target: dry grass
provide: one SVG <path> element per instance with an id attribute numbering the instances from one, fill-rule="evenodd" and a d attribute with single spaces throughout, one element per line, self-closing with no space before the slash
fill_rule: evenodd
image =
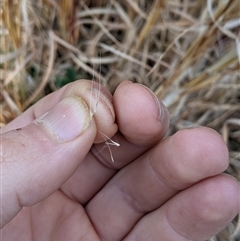
<path id="1" fill-rule="evenodd" d="M 2 126 L 12 120 L 38 99 L 68 82 L 80 78 L 98 78 L 104 86 L 108 87 L 112 92 L 121 81 L 127 79 L 147 85 L 162 99 L 171 112 L 171 118 L 172 122 L 169 135 L 180 129 L 202 125 L 211 127 L 221 133 L 228 146 L 230 154 L 230 164 L 227 172 L 240 180 L 240 73 L 239 69 L 240 57 L 240 4 L 238 0 L 208 0 L 204 1 L 192 0 L 149 1 L 145 0 L 104 1 L 100 0 L 71 1 L 65 0 L 41 0 L 37 1 L 25 0 L 2 0 L 0 4 L 0 14 L 1 40 L 0 51 L 1 105 L 0 122 Z M 240 223 L 237 218 L 223 232 L 209 240 L 240 240 Z"/>

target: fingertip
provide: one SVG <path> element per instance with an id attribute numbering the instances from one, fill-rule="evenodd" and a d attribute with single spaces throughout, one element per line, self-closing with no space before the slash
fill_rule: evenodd
<path id="1" fill-rule="evenodd" d="M 161 101 L 159 101 L 152 91 L 148 88 L 140 84 L 134 84 L 129 81 L 123 81 L 118 87 L 115 92 L 113 97 L 113 101 L 116 113 L 116 117 L 119 128 L 122 134 L 132 143 L 137 145 L 144 146 L 151 145 L 162 139 L 165 135 L 168 129 L 169 125 L 169 114 L 166 108 Z"/>
<path id="2" fill-rule="evenodd" d="M 233 219 L 238 214 L 239 208 L 239 200 L 237 200 L 239 185 L 235 179 L 224 174 L 222 174 L 217 176 L 206 179 L 179 193 L 166 204 L 166 212 L 168 221 L 174 229 L 184 237 L 188 237 L 189 239 L 196 238 L 196 240 L 205 240 L 208 238 L 224 229 Z"/>
<path id="3" fill-rule="evenodd" d="M 199 184 L 198 189 L 199 193 L 202 197 L 201 199 L 201 203 L 205 210 L 204 213 L 198 209 L 197 212 L 200 217 L 208 222 L 217 222 L 225 220 L 225 223 L 231 221 L 237 214 L 239 209 L 240 201 L 238 198 L 239 184 L 236 179 L 229 175 L 225 174 L 220 174 L 220 175 L 204 180 Z M 197 196 L 197 189 L 194 191 Z"/>
<path id="4" fill-rule="evenodd" d="M 228 167 L 229 161 L 229 156 L 228 149 L 221 135 L 214 130 L 210 128 L 206 127 L 197 127 L 197 128 L 181 130 L 174 135 L 173 136 L 174 148 L 177 152 L 183 154 L 179 158 L 189 160 L 189 162 L 185 163 L 186 167 L 188 164 L 193 168 L 194 164 L 197 172 L 202 173 L 202 174 L 207 172 L 208 176 L 216 175 L 224 171 Z"/>
<path id="5" fill-rule="evenodd" d="M 118 130 L 118 126 L 116 123 L 115 111 L 114 110 L 112 101 L 112 97 L 106 99 L 106 98 L 103 92 L 101 92 L 98 104 L 96 110 L 92 115 L 97 126 L 97 131 L 96 136 L 94 142 L 95 144 L 104 142 L 111 138 L 117 131 Z"/>
<path id="6" fill-rule="evenodd" d="M 228 149 L 220 134 L 210 128 L 204 127 L 199 127 L 197 128 L 180 130 L 157 145 L 154 152 L 154 157 L 152 157 L 152 164 L 160 174 L 163 180 L 172 188 L 179 190 L 181 190 L 205 178 L 217 175 L 223 172 L 228 166 L 229 162 Z M 158 159 L 160 155 L 162 159 Z"/>

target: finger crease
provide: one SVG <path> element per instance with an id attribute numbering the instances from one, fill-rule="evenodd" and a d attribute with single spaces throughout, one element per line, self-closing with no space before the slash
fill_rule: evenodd
<path id="1" fill-rule="evenodd" d="M 135 196 L 129 194 L 128 191 L 127 191 L 123 188 L 119 187 L 119 189 L 121 192 L 124 199 L 130 207 L 138 213 L 142 215 L 146 214 L 149 210 L 148 210 L 144 207 L 143 206 L 138 200 L 138 199 L 134 197 Z"/>
<path id="2" fill-rule="evenodd" d="M 113 167 L 110 162 L 105 159 L 107 158 L 104 158 L 104 156 L 100 154 L 100 153 L 95 146 L 96 145 L 93 145 L 90 150 L 91 153 L 96 160 L 106 167 L 113 170 L 115 170 L 117 169 Z"/>

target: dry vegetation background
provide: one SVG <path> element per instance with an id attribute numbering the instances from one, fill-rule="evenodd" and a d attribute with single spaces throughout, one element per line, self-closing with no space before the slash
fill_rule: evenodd
<path id="1" fill-rule="evenodd" d="M 171 114 L 171 126 L 169 134 L 175 133 L 179 129 L 202 125 L 213 128 L 221 133 L 228 146 L 230 154 L 229 158 L 230 164 L 227 172 L 240 180 L 240 73 L 239 69 L 240 57 L 240 0 L 234 0 L 123 0 L 119 1 L 89 0 L 37 0 L 0 0 L 0 84 L 1 88 L 0 101 L 1 108 L 0 117 L 0 123 L 2 127 L 40 98 L 69 82 L 82 78 L 97 79 L 112 92 L 122 80 L 128 79 L 149 86 L 169 109 Z M 210 239 L 211 241 L 240 240 L 240 222 L 238 216 L 222 233 Z"/>

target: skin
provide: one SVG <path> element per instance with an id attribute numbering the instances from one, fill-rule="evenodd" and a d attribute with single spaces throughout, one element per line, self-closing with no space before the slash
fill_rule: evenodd
<path id="1" fill-rule="evenodd" d="M 223 229 L 240 211 L 240 185 L 234 178 L 222 173 L 228 167 L 228 150 L 221 136 L 211 129 L 204 127 L 180 131 L 173 135 L 164 139 L 169 125 L 169 115 L 166 109 L 146 87 L 126 81 L 120 84 L 112 97 L 102 86 L 99 99 L 97 90 L 92 92 L 92 82 L 82 80 L 68 85 L 41 100 L 8 125 L 2 131 L 2 139 L 1 165 L 2 169 L 1 240 L 74 241 L 114 241 L 121 240 L 128 241 L 163 240 L 196 241 L 205 240 Z M 69 133 L 74 133 L 82 121 L 75 112 L 87 111 L 87 117 L 84 123 L 84 131 L 73 139 L 64 141 L 54 134 L 48 124 L 42 120 L 43 116 L 58 104 L 61 100 L 65 101 L 57 110 L 69 116 L 71 123 L 68 127 Z M 87 108 L 77 109 L 79 101 Z M 112 141 L 121 145 L 114 146 Z"/>

